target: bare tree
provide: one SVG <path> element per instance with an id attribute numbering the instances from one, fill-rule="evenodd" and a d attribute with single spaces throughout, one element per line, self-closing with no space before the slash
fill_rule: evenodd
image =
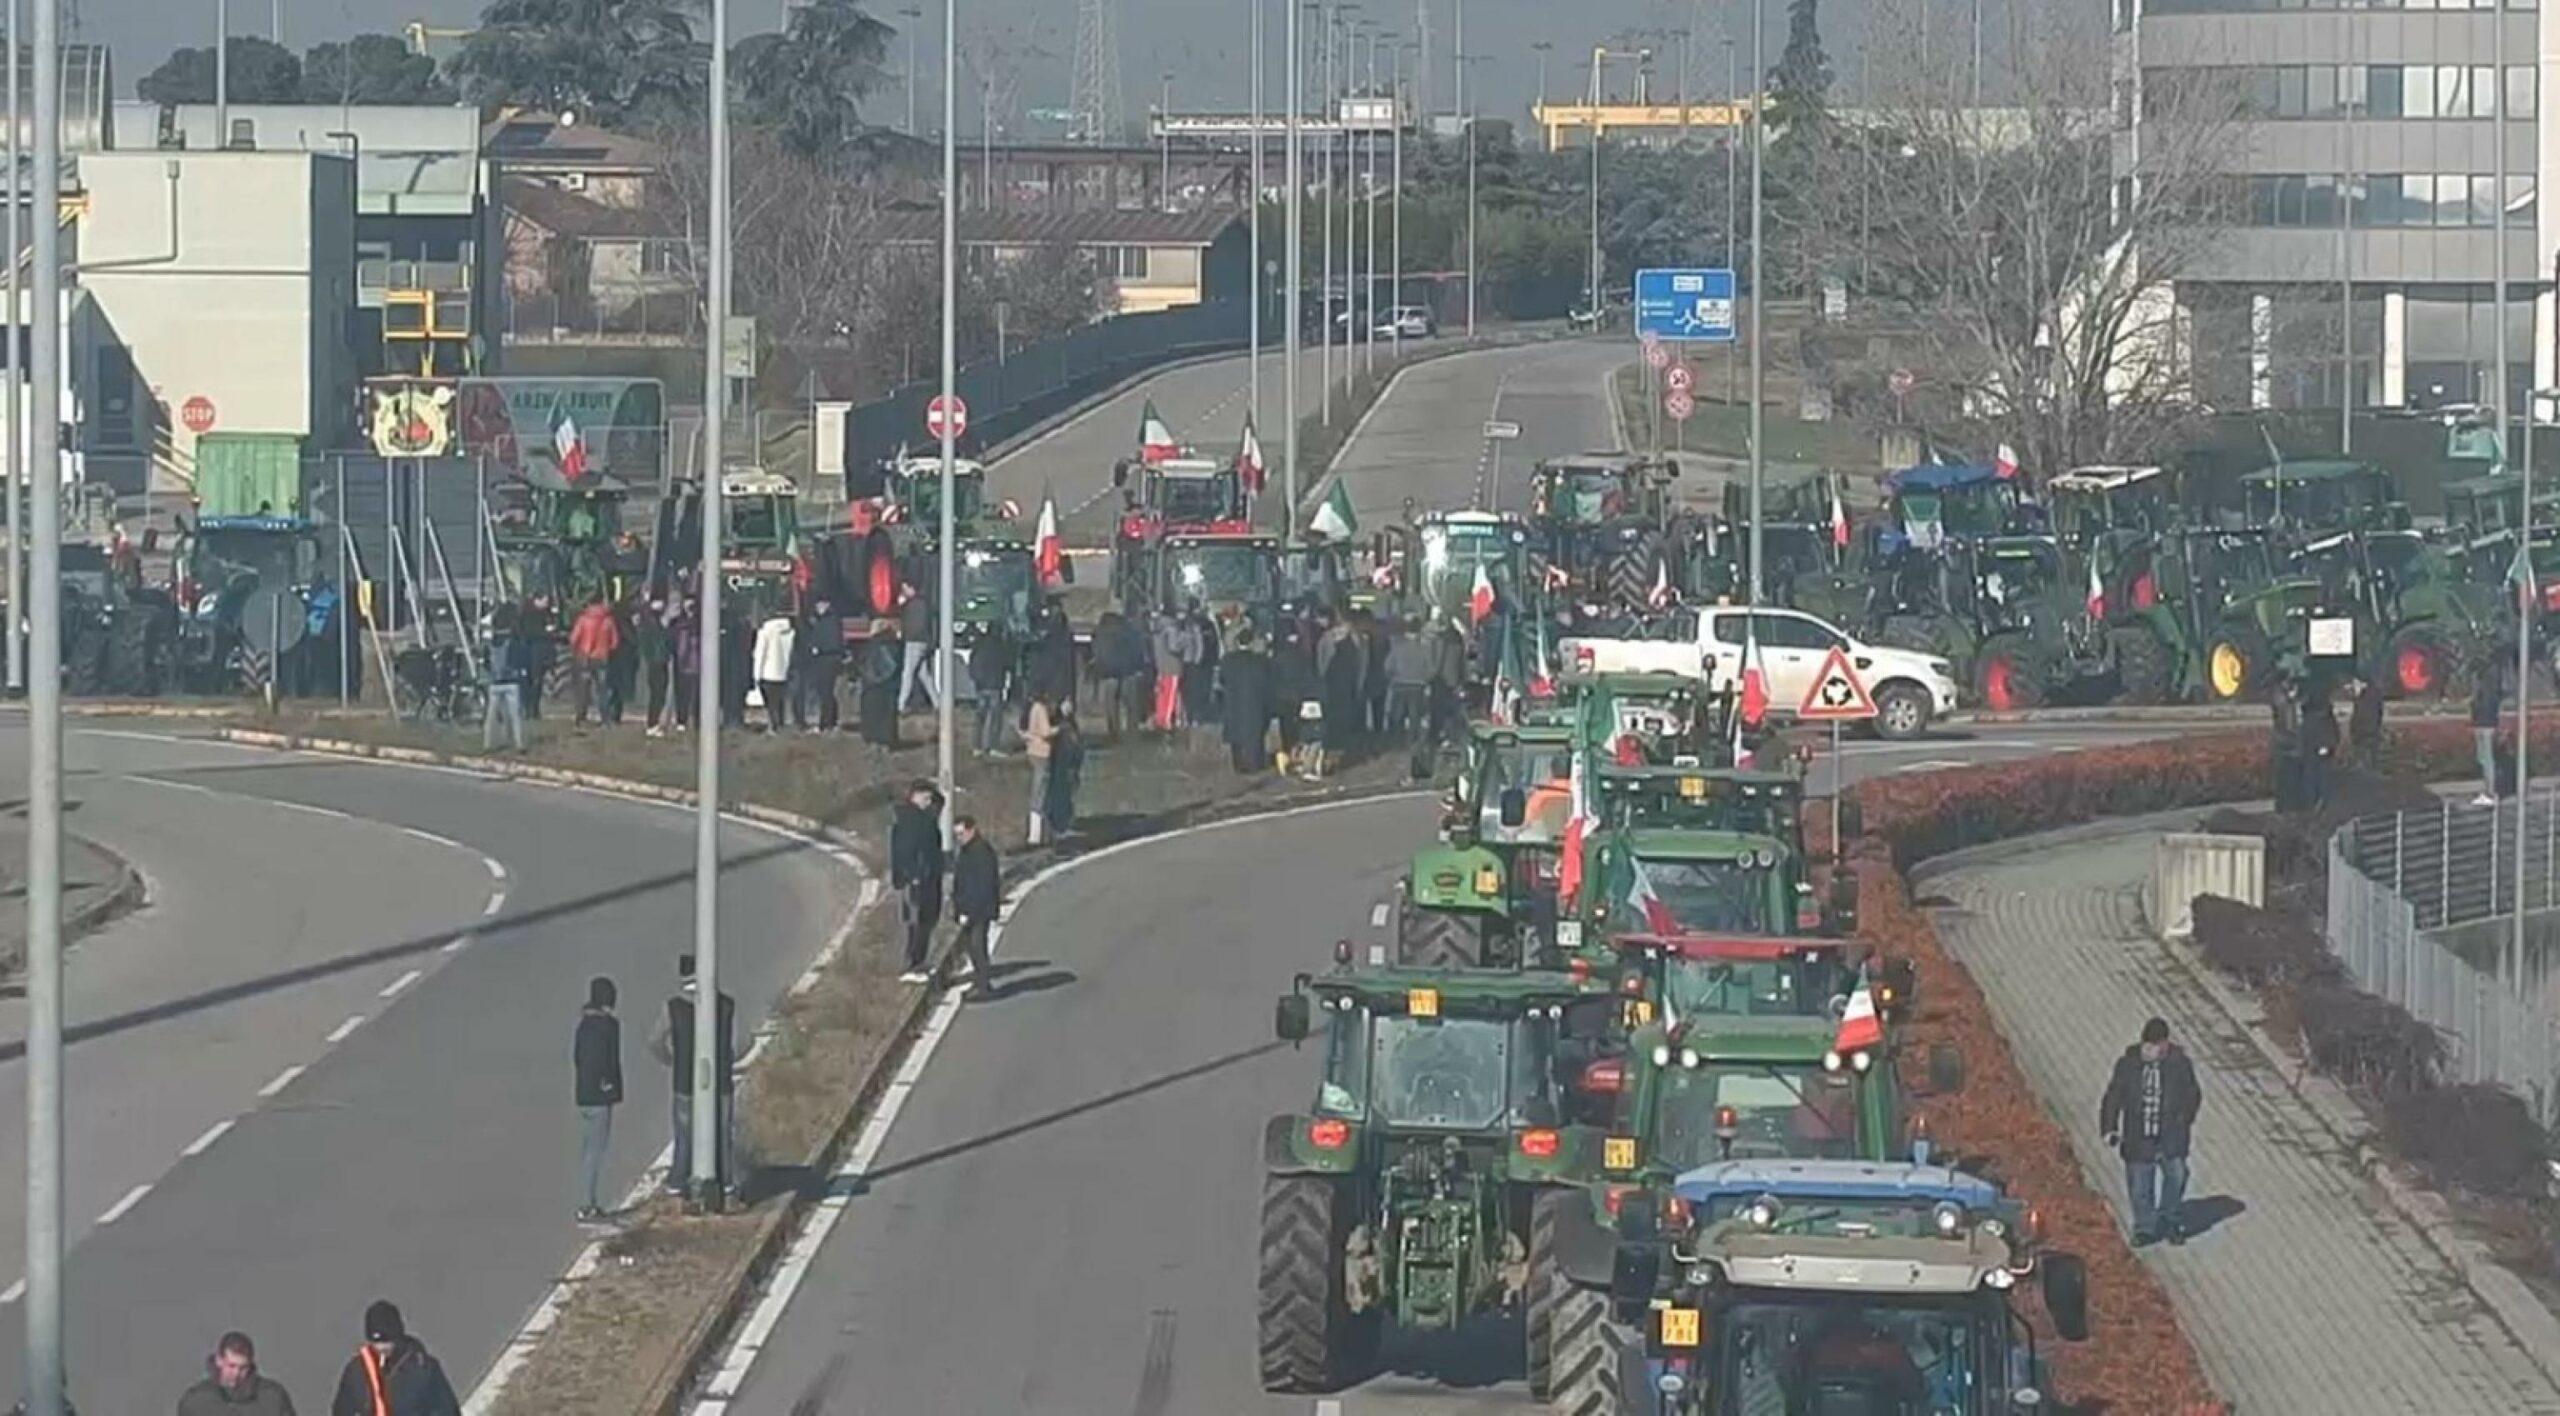
<path id="1" fill-rule="evenodd" d="M 2007 78 L 2007 103 L 1974 108 L 1969 65 L 1901 63 L 1864 110 L 1792 133 L 1789 234 L 1809 246 L 1807 259 L 1863 288 L 1867 308 L 1909 328 L 1925 350 L 1924 405 L 1950 414 L 1955 438 L 2014 445 L 2036 471 L 2153 456 L 2200 409 L 2174 284 L 2210 253 L 2232 214 L 2234 185 L 2221 164 L 2243 133 L 2238 94 L 2215 79 L 2161 79 L 2138 95 L 2110 49 L 2103 13 L 2087 7 L 2017 5 L 1983 62 Z M 1869 41 L 1900 55 L 1919 55 L 1914 0 L 1892 0 L 1873 16 Z"/>

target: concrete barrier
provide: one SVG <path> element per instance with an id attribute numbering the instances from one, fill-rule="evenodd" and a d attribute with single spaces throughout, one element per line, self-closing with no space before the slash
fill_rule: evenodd
<path id="1" fill-rule="evenodd" d="M 2183 940 L 2192 937 L 2192 903 L 2197 895 L 2210 894 L 2233 898 L 2258 907 L 2264 900 L 2264 841 L 2259 837 L 2197 833 L 2165 833 L 2156 844 L 2150 890 L 2153 927 L 2161 938 Z"/>

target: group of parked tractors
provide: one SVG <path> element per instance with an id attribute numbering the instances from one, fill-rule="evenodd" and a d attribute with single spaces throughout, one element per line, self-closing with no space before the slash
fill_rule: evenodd
<path id="1" fill-rule="evenodd" d="M 1914 993 L 1911 969 L 1853 943 L 1857 891 L 1846 873 L 1817 882 L 1802 823 L 1802 762 L 1741 718 L 1741 705 L 1685 674 L 1566 674 L 1509 722 L 1472 724 L 1447 797 L 1440 838 L 1413 857 L 1387 939 L 1364 952 L 1345 941 L 1330 972 L 1300 976 L 1276 1009 L 1278 1035 L 1321 1054 L 1312 1106 L 1267 1122 L 1259 1288 L 1261 1377 L 1275 1391 L 1330 1390 L 1360 1379 L 1391 1332 L 1447 1332 L 1491 1316 L 1517 1324 L 1521 1369 L 1535 1395 L 1576 1416 L 1849 1409 L 2014 1412 L 2040 1405 L 2045 1382 L 2035 1332 L 2011 1301 L 2033 1275 L 2055 1336 L 2086 1337 L 2086 1276 L 2074 1257 L 2039 1251 L 2035 1223 L 1994 1184 L 1934 1160 L 1908 1099 L 1962 1087 L 1962 1058 L 1945 1048 L 1918 1057 L 1901 1024 Z"/>

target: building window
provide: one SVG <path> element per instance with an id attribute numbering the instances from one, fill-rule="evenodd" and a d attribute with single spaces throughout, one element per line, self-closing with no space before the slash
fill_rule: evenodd
<path id="1" fill-rule="evenodd" d="M 638 261 L 639 274 L 649 276 L 683 276 L 690 273 L 681 241 L 650 240 L 639 242 Z"/>
<path id="2" fill-rule="evenodd" d="M 1105 277 L 1125 281 L 1145 281 L 1149 274 L 1149 248 L 1142 246 L 1109 246 L 1101 249 L 1100 268 Z"/>
<path id="3" fill-rule="evenodd" d="M 2333 120 L 2344 117 L 2477 120 L 2495 118 L 2496 94 L 2491 65 L 2361 65 L 2208 66 L 2170 70 L 2146 68 L 2142 74 L 2145 92 L 2173 93 L 2172 77 L 2224 86 L 2243 116 L 2253 121 Z M 2505 72 L 2509 121 L 2530 121 L 2538 109 L 2538 67 L 2531 64 L 2510 64 Z M 2158 104 L 2145 111 L 2157 117 Z"/>

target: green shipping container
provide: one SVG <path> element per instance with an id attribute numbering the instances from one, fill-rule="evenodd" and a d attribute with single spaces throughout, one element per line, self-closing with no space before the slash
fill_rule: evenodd
<path id="1" fill-rule="evenodd" d="M 298 517 L 302 515 L 299 437 L 287 434 L 212 432 L 198 438 L 195 454 L 196 487 L 200 516 L 215 519 L 258 516 Z"/>

